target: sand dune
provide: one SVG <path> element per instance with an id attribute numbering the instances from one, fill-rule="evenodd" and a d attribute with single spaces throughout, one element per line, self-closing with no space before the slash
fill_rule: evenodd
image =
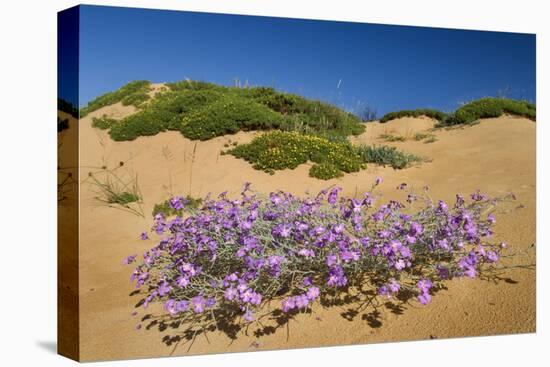
<path id="1" fill-rule="evenodd" d="M 432 160 L 415 167 L 399 170 L 371 165 L 365 170 L 326 182 L 308 177 L 308 165 L 270 175 L 253 169 L 247 162 L 220 153 L 228 141 L 249 142 L 256 133 L 241 133 L 201 142 L 190 141 L 177 132 L 167 132 L 129 142 L 113 142 L 106 132 L 91 127 L 92 117 L 105 114 L 118 118 L 133 112 L 133 108 L 117 104 L 91 113 L 80 121 L 81 206 L 80 211 L 80 304 L 81 360 L 139 357 L 238 351 L 438 338 L 523 332 L 533 332 L 535 328 L 535 275 L 533 270 L 512 270 L 507 275 L 511 280 L 495 284 L 478 280 L 456 280 L 448 283 L 448 290 L 438 293 L 427 308 L 412 303 L 400 315 L 383 307 L 379 308 L 381 324 L 371 322 L 367 312 L 350 322 L 341 316 L 344 308 L 314 308 L 314 315 L 302 315 L 289 324 L 289 333 L 284 329 L 258 338 L 242 334 L 233 341 L 221 332 L 213 332 L 207 338 L 199 336 L 188 353 L 188 345 L 174 349 L 164 344 L 157 329 L 135 331 L 138 320 L 129 316 L 137 299 L 128 296 L 133 289 L 129 279 L 132 268 L 121 265 L 121 260 L 129 254 L 142 253 L 154 244 L 150 241 L 139 241 L 139 234 L 151 226 L 151 212 L 154 204 L 166 199 L 170 193 L 198 196 L 228 190 L 230 194 L 238 193 L 244 181 L 250 181 L 259 192 L 283 189 L 302 195 L 306 190 L 314 192 L 334 184 L 341 185 L 348 196 L 368 190 L 376 176 L 383 176 L 382 192 L 392 196 L 396 185 L 405 182 L 418 188 L 428 185 L 434 198 L 452 200 L 456 193 L 469 193 L 479 188 L 493 196 L 513 192 L 524 207 L 500 217 L 497 226 L 497 237 L 509 243 L 512 251 L 527 249 L 535 240 L 535 122 L 523 118 L 505 117 L 484 120 L 475 126 L 433 132 L 438 140 L 430 145 L 412 140 L 389 144 Z M 137 175 L 142 195 L 145 218 L 97 203 L 97 187 L 90 183 L 87 173 L 101 174 L 102 166 L 115 167 L 124 162 L 117 172 L 126 177 Z M 382 144 L 379 134 L 392 133 L 409 136 L 433 128 L 434 120 L 422 118 L 404 118 L 383 124 L 371 123 L 363 135 L 353 138 L 355 142 Z M 534 263 L 534 251 L 517 261 Z"/>

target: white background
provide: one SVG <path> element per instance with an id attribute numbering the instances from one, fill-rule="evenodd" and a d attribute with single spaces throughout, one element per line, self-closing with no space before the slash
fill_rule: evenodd
<path id="1" fill-rule="evenodd" d="M 33 1 L 21 0 L 5 0 L 0 3 L 0 168 L 0 273 L 0 364 L 4 366 L 66 366 L 76 364 L 55 354 L 56 324 L 56 132 L 54 122 L 56 118 L 56 11 L 78 4 L 74 1 L 52 0 Z M 537 33 L 537 171 L 538 203 L 537 224 L 537 334 L 456 339 L 269 352 L 264 352 L 97 363 L 96 366 L 218 366 L 233 365 L 246 366 L 351 365 L 456 366 L 489 364 L 495 366 L 541 365 L 536 361 L 548 356 L 549 336 L 549 256 L 548 193 L 548 162 L 549 150 L 548 75 L 550 69 L 548 11 L 544 11 L 545 0 L 490 1 L 486 0 L 432 1 L 414 0 L 392 1 L 313 1 L 297 0 L 215 1 L 152 0 L 112 1 L 91 1 L 86 3 L 232 13 L 414 25 Z"/>

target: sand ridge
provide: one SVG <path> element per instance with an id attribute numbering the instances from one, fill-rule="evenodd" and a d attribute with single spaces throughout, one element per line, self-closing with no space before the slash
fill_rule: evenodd
<path id="1" fill-rule="evenodd" d="M 535 275 L 533 270 L 514 270 L 507 274 L 510 280 L 494 283 L 462 279 L 449 282 L 447 290 L 438 293 L 427 308 L 411 302 L 400 315 L 383 307 L 378 310 L 381 324 L 373 323 L 367 312 L 351 321 L 342 318 L 343 307 L 314 307 L 314 315 L 301 315 L 285 329 L 259 337 L 241 334 L 233 341 L 220 331 L 197 337 L 192 348 L 168 346 L 162 342 L 162 334 L 156 329 L 135 331 L 139 319 L 129 316 L 137 299 L 128 296 L 133 289 L 129 279 L 132 268 L 121 265 L 122 259 L 129 254 L 142 253 L 154 245 L 151 241 L 139 241 L 139 234 L 151 226 L 151 213 L 153 205 L 168 198 L 169 193 L 199 196 L 228 190 L 230 194 L 237 194 L 245 181 L 252 182 L 253 188 L 261 192 L 283 189 L 299 195 L 308 190 L 313 193 L 335 184 L 342 186 L 346 195 L 367 191 L 377 175 L 383 177 L 382 193 L 392 195 L 397 184 L 404 182 L 418 188 L 428 185 L 433 198 L 451 200 L 456 193 L 467 194 L 479 188 L 494 196 L 514 192 L 523 207 L 499 218 L 496 237 L 509 243 L 512 250 L 525 250 L 535 242 L 535 122 L 526 119 L 507 116 L 484 120 L 477 125 L 454 129 L 430 131 L 436 121 L 424 118 L 405 118 L 385 123 L 369 123 L 365 133 L 351 140 L 356 143 L 388 144 L 432 160 L 401 171 L 369 164 L 366 170 L 327 181 L 318 180 L 308 176 L 309 164 L 301 165 L 297 169 L 280 171 L 272 175 L 253 169 L 247 162 L 220 153 L 228 142 L 249 142 L 258 132 L 247 132 L 200 142 L 190 141 L 177 132 L 172 131 L 127 142 L 113 142 L 106 132 L 91 127 L 92 118 L 105 115 L 119 118 L 134 112 L 134 108 L 117 104 L 92 112 L 79 122 L 81 176 L 80 241 L 80 323 L 82 360 L 112 359 L 257 350 L 483 335 L 535 331 Z M 144 218 L 96 203 L 97 189 L 86 178 L 89 172 L 97 172 L 102 165 L 113 167 L 124 161 L 119 172 L 123 175 L 137 175 L 142 195 Z M 378 136 L 390 132 L 409 136 L 422 131 L 434 133 L 438 141 L 428 144 L 410 139 L 404 142 L 384 143 Z M 534 250 L 520 260 L 534 263 Z"/>

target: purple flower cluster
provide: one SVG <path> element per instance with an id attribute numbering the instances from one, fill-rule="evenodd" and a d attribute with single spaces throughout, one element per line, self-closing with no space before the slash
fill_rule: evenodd
<path id="1" fill-rule="evenodd" d="M 406 183 L 396 188 L 405 195 L 404 203 L 392 200 L 375 207 L 375 196 L 371 191 L 360 198 L 341 197 L 341 189 L 337 187 L 322 191 L 316 196 L 300 198 L 282 191 L 274 192 L 265 197 L 254 194 L 247 183 L 238 199 L 230 198 L 224 192 L 217 199 L 206 198 L 201 207 L 185 215 L 167 218 L 160 214 L 155 216 L 151 231 L 142 233 L 141 238 L 147 240 L 152 232 L 158 235 L 158 244 L 146 252 L 131 276 L 137 287 L 147 291 L 143 304 L 146 308 L 152 302 L 162 302 L 169 317 L 197 316 L 216 309 L 226 309 L 250 323 L 267 302 L 279 300 L 283 312 L 296 312 L 306 309 L 321 298 L 334 297 L 353 288 L 368 284 L 376 288 L 381 297 L 394 297 L 404 290 L 416 295 L 420 303 L 427 304 L 431 299 L 431 293 L 441 282 L 454 277 L 475 277 L 498 261 L 504 246 L 491 243 L 495 221 L 493 209 L 498 201 L 478 192 L 473 193 L 468 201 L 458 194 L 454 205 L 441 201 L 434 203 L 429 198 L 409 192 Z M 186 204 L 182 197 L 170 199 L 170 205 L 178 211 Z M 137 260 L 133 254 L 123 262 L 129 265 Z M 382 178 L 377 178 L 373 189 L 382 183 Z"/>

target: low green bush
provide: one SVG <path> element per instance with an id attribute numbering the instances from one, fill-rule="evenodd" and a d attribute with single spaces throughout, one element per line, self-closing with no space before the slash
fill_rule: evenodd
<path id="1" fill-rule="evenodd" d="M 406 141 L 406 137 L 400 135 L 386 134 L 382 134 L 378 137 L 381 139 L 382 139 L 387 142 L 402 142 Z"/>
<path id="2" fill-rule="evenodd" d="M 526 101 L 522 101 L 504 98 L 483 98 L 464 105 L 459 108 L 452 114 L 446 120 L 442 121 L 442 125 L 449 125 L 470 124 L 480 119 L 498 117 L 504 114 L 508 114 L 520 116 L 528 118 L 532 120 L 536 120 L 536 106 Z"/>
<path id="3" fill-rule="evenodd" d="M 435 119 L 439 121 L 443 121 L 447 116 L 445 113 L 434 109 L 417 109 L 413 110 L 404 110 L 392 112 L 385 114 L 380 120 L 381 124 L 391 120 L 400 118 L 405 117 L 415 117 L 426 116 Z"/>
<path id="4" fill-rule="evenodd" d="M 414 140 L 417 141 L 421 141 L 425 139 L 431 138 L 435 135 L 434 134 L 421 132 L 417 132 L 413 137 Z"/>
<path id="5" fill-rule="evenodd" d="M 351 144 L 347 143 L 332 142 L 322 137 L 301 134 L 294 132 L 275 131 L 260 135 L 247 144 L 242 144 L 228 151 L 228 153 L 252 163 L 254 168 L 272 173 L 276 170 L 293 169 L 302 164 L 310 161 L 324 166 L 314 168 L 310 175 L 322 172 L 334 171 L 333 167 L 326 167 L 327 163 L 337 168 L 339 172 L 356 172 L 364 167 L 363 162 Z"/>
<path id="6" fill-rule="evenodd" d="M 433 135 L 429 137 L 423 142 L 426 144 L 434 143 L 434 142 L 438 141 L 437 137 L 434 135 Z"/>
<path id="7" fill-rule="evenodd" d="M 89 113 L 106 106 L 121 102 L 125 105 L 132 105 L 139 107 L 145 100 L 149 99 L 148 93 L 150 89 L 150 82 L 141 80 L 142 81 L 133 81 L 128 83 L 117 90 L 102 95 L 89 102 L 86 106 L 81 109 L 80 116 L 83 117 Z"/>
<path id="8" fill-rule="evenodd" d="M 105 115 L 101 116 L 103 117 L 98 118 L 94 117 L 92 120 L 92 127 L 98 128 L 103 130 L 110 129 L 116 122 L 117 124 L 117 120 L 110 118 Z"/>
<path id="9" fill-rule="evenodd" d="M 343 176 L 343 174 L 338 167 L 338 166 L 332 163 L 323 163 L 319 164 L 315 164 L 311 167 L 309 172 L 310 176 L 319 179 L 326 180 Z"/>
<path id="10" fill-rule="evenodd" d="M 354 148 L 361 158 L 363 162 L 376 164 L 386 166 L 390 166 L 395 169 L 402 169 L 408 167 L 413 163 L 420 162 L 423 160 L 422 158 L 408 153 L 397 150 L 397 148 L 388 146 L 361 145 Z"/>
<path id="11" fill-rule="evenodd" d="M 283 120 L 282 116 L 268 107 L 245 98 L 231 95 L 224 95 L 222 98 L 200 109 L 198 109 L 183 117 L 181 129 L 180 130 L 184 136 L 190 139 L 195 139 L 206 140 L 218 136 L 229 134 L 233 134 L 239 131 L 260 130 L 279 128 Z"/>
<path id="12" fill-rule="evenodd" d="M 110 132 L 111 138 L 116 141 L 127 140 L 133 140 L 140 136 L 155 135 L 162 131 L 171 130 L 180 130 L 182 127 L 182 122 L 183 116 L 203 107 L 223 97 L 219 92 L 210 90 L 201 90 L 190 92 L 186 91 L 178 92 L 167 92 L 161 93 L 148 104 L 146 108 L 121 120 Z"/>

